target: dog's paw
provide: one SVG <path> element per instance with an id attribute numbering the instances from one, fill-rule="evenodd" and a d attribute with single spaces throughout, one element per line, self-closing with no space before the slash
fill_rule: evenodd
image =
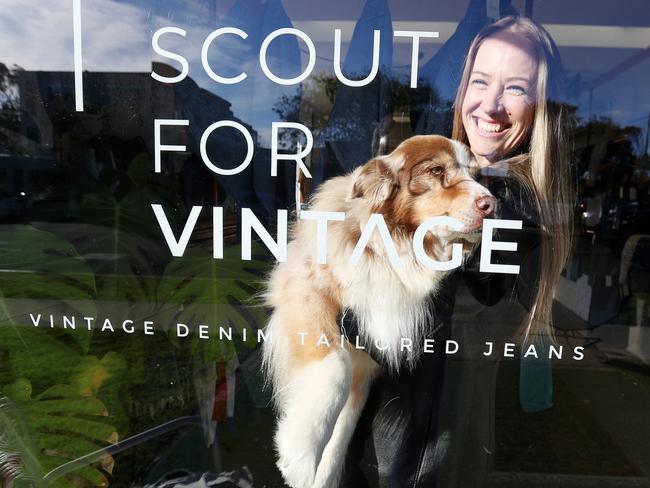
<path id="1" fill-rule="evenodd" d="M 334 452 L 337 448 L 329 445 L 324 452 L 320 462 L 318 466 L 316 475 L 314 481 L 313 488 L 334 488 L 339 486 L 339 484 L 342 472 L 342 463 L 341 459 L 345 453 L 345 449 L 341 452 Z"/>
<path id="2" fill-rule="evenodd" d="M 306 454 L 299 456 L 294 453 L 294 455 L 280 455 L 277 465 L 283 476 L 286 483 L 293 488 L 312 488 L 316 472 L 316 461 L 312 455 Z"/>
<path id="3" fill-rule="evenodd" d="M 306 430 L 302 424 L 297 422 L 295 418 L 287 417 L 280 422 L 275 437 L 275 444 L 279 457 L 277 465 L 283 475 L 286 482 L 293 488 L 312 488 L 323 448 L 321 440 L 315 436 L 315 432 Z"/>

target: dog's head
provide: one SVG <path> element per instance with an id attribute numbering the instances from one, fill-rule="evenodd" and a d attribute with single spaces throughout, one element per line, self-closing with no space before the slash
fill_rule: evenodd
<path id="1" fill-rule="evenodd" d="M 442 228 L 429 238 L 439 240 L 430 244 L 429 249 L 437 255 L 436 248 L 444 252 L 452 239 L 460 237 L 466 241 L 465 251 L 470 251 L 472 242 L 477 242 L 484 218 L 492 215 L 495 209 L 496 200 L 487 189 L 473 179 L 472 174 L 477 170 L 477 166 L 468 148 L 461 143 L 440 136 L 428 135 L 412 137 L 401 143 L 391 154 L 372 159 L 356 172 L 351 198 L 362 198 L 374 213 L 382 214 L 389 227 L 411 236 L 422 222 L 434 216 L 447 216 L 455 218 L 464 225 L 460 230 L 454 231 Z"/>

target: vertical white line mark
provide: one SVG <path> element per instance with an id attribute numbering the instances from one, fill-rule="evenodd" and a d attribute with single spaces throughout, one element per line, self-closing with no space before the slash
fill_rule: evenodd
<path id="1" fill-rule="evenodd" d="M 77 112 L 84 112 L 83 95 L 83 83 L 82 60 L 81 29 L 81 0 L 72 0 L 73 6 L 73 30 L 74 52 L 75 93 L 75 103 Z"/>

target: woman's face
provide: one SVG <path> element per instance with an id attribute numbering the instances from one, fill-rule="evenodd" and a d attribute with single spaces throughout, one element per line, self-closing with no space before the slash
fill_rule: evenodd
<path id="1" fill-rule="evenodd" d="M 484 40 L 478 50 L 470 75 L 469 84 L 462 103 L 462 119 L 471 149 L 481 166 L 486 166 L 508 156 L 519 147 L 526 138 L 533 122 L 538 64 L 530 42 L 515 33 L 505 31 L 494 35 Z"/>

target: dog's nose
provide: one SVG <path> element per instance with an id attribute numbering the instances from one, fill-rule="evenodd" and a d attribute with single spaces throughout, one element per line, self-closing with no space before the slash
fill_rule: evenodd
<path id="1" fill-rule="evenodd" d="M 476 207 L 483 217 L 486 217 L 490 215 L 494 212 L 496 205 L 496 198 L 490 195 L 484 195 L 477 198 L 475 202 Z"/>

